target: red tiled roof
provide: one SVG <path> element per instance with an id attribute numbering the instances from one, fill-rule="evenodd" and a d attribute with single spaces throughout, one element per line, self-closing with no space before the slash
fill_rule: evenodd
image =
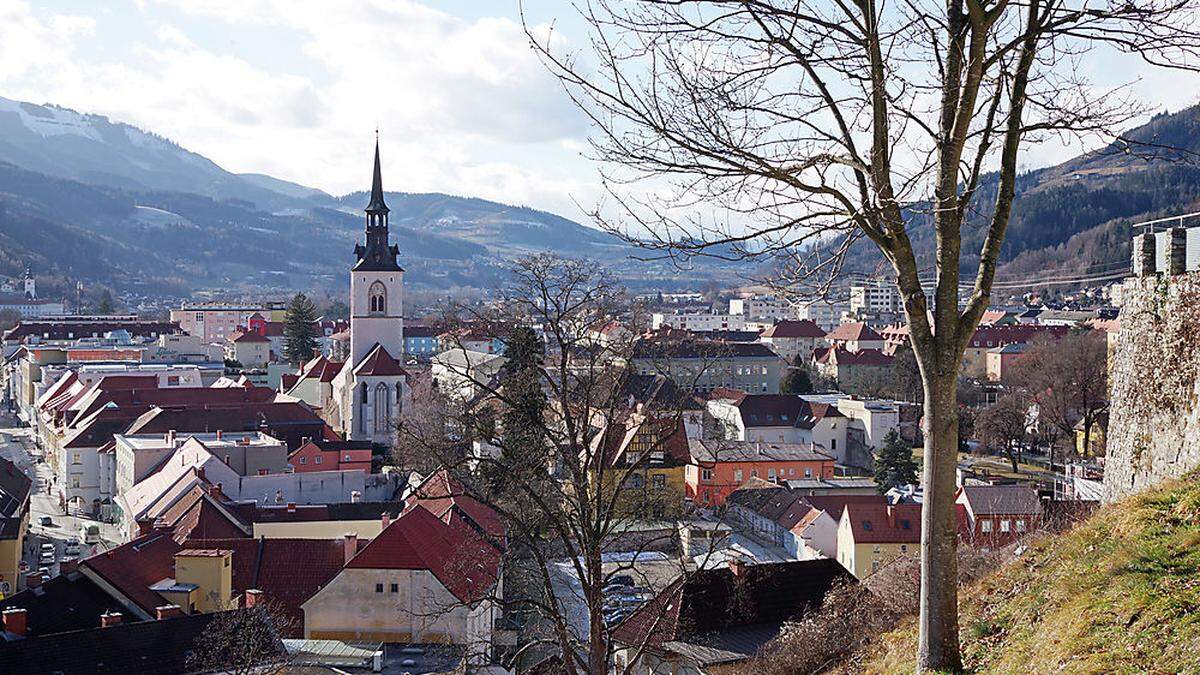
<path id="1" fill-rule="evenodd" d="M 240 539 L 189 539 L 184 544 L 189 548 L 232 550 L 232 584 L 235 593 L 242 593 L 249 588 L 262 590 L 266 599 L 278 603 L 284 614 L 290 620 L 286 637 L 303 636 L 303 613 L 301 605 L 336 576 L 343 567 L 345 559 L 345 545 L 342 539 L 302 539 L 280 538 Z M 364 541 L 359 539 L 359 553 L 365 550 Z"/>
<path id="2" fill-rule="evenodd" d="M 429 511 L 442 520 L 447 520 L 456 507 L 462 513 L 479 529 L 494 540 L 503 540 L 506 531 L 497 513 L 490 507 L 473 497 L 465 487 L 445 470 L 441 469 L 428 476 L 414 491 L 407 500 L 410 507 L 419 506 Z"/>
<path id="3" fill-rule="evenodd" d="M 354 369 L 353 374 L 360 376 L 387 376 L 401 375 L 406 374 L 400 363 L 381 345 L 377 343 L 372 349 Z"/>
<path id="4" fill-rule="evenodd" d="M 85 559 L 81 564 L 91 570 L 144 611 L 153 616 L 156 607 L 165 604 L 164 598 L 155 591 L 150 590 L 150 586 L 173 575 L 173 558 L 175 553 L 182 548 L 170 535 L 169 531 L 160 530 L 137 538 L 121 546 Z"/>
<path id="5" fill-rule="evenodd" d="M 762 332 L 761 337 L 776 338 L 823 338 L 827 334 L 819 326 L 810 320 L 782 320 Z"/>
<path id="6" fill-rule="evenodd" d="M 837 340 L 840 341 L 883 341 L 883 337 L 868 325 L 862 322 L 847 322 L 840 325 L 823 337 L 831 341 Z"/>
<path id="7" fill-rule="evenodd" d="M 246 330 L 244 331 L 237 331 L 228 337 L 229 342 L 234 343 L 267 343 L 269 340 L 255 331 Z"/>
<path id="8" fill-rule="evenodd" d="M 920 542 L 921 530 L 921 504 L 880 505 L 876 504 L 863 504 L 850 502 L 845 505 L 844 515 L 849 517 L 855 543 L 903 543 L 914 544 Z"/>
<path id="9" fill-rule="evenodd" d="M 391 524 L 346 564 L 346 568 L 429 570 L 459 601 L 473 603 L 485 597 L 499 578 L 500 552 L 486 541 L 458 515 L 452 515 L 448 521 L 443 521 L 426 509 L 416 508 L 408 511 Z"/>

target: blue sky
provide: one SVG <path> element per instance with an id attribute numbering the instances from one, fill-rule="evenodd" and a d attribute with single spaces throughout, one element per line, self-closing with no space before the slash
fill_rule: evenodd
<path id="1" fill-rule="evenodd" d="M 338 193 L 367 187 L 373 129 L 381 127 L 386 186 L 394 190 L 447 192 L 534 206 L 578 218 L 580 207 L 600 200 L 595 166 L 584 157 L 588 126 L 528 48 L 517 14 L 517 0 L 383 0 L 348 2 L 301 0 L 0 0 L 0 96 L 96 112 L 162 134 L 236 172 L 260 172 Z M 528 17 L 543 30 L 552 20 L 566 46 L 583 44 L 586 31 L 565 0 L 525 0 Z M 1194 102 L 1196 86 L 1184 86 L 1177 74 L 1148 74 L 1135 91 L 1173 110 Z M 1133 61 L 1097 56 L 1086 67 L 1109 85 L 1141 76 Z M 1048 164 L 1070 155 L 1075 149 L 1040 147 L 1026 155 L 1026 167 Z"/>

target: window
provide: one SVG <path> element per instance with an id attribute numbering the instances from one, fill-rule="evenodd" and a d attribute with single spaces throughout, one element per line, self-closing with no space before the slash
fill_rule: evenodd
<path id="1" fill-rule="evenodd" d="M 390 428 L 391 422 L 391 411 L 389 391 L 389 387 L 385 384 L 381 382 L 376 386 L 374 402 L 374 429 L 376 433 L 386 431 Z"/>
<path id="2" fill-rule="evenodd" d="M 299 463 L 302 465 L 305 465 L 306 463 L 306 457 L 300 457 Z"/>
<path id="3" fill-rule="evenodd" d="M 989 520 L 983 520 L 980 524 L 980 528 L 983 533 L 990 533 L 992 530 L 992 522 Z"/>
<path id="4" fill-rule="evenodd" d="M 652 484 L 655 489 L 661 489 L 665 488 L 665 476 L 661 474 L 654 474 L 652 477 Z"/>
<path id="5" fill-rule="evenodd" d="M 712 470 L 707 468 L 701 469 L 701 480 L 708 481 L 712 480 Z"/>
<path id="6" fill-rule="evenodd" d="M 1026 532 L 1026 525 L 1024 520 L 1015 520 L 1016 532 Z"/>
<path id="7" fill-rule="evenodd" d="M 789 468 L 788 471 L 788 475 L 790 476 L 794 476 L 795 474 L 795 469 L 793 468 Z"/>
<path id="8" fill-rule="evenodd" d="M 901 553 L 906 553 L 908 552 L 908 548 L 906 544 L 901 544 L 900 549 Z"/>
<path id="9" fill-rule="evenodd" d="M 740 484 L 744 478 L 743 470 L 737 469 L 734 473 L 734 478 L 735 482 Z"/>
<path id="10" fill-rule="evenodd" d="M 882 551 L 880 545 L 874 545 L 873 548 L 873 552 L 874 554 L 878 554 Z"/>
<path id="11" fill-rule="evenodd" d="M 805 468 L 804 471 L 804 477 L 807 478 L 811 478 L 812 476 L 812 469 L 810 468 Z"/>
<path id="12" fill-rule="evenodd" d="M 398 593 L 398 584 L 396 583 L 391 583 L 390 586 L 390 592 L 393 593 Z"/>
<path id="13" fill-rule="evenodd" d="M 344 457 L 343 461 L 347 462 L 351 461 L 351 455 L 347 454 Z"/>
<path id="14" fill-rule="evenodd" d="M 752 469 L 751 474 L 752 477 L 758 477 L 759 475 L 758 470 L 756 469 Z"/>
<path id="15" fill-rule="evenodd" d="M 837 439 L 830 439 L 830 449 L 832 450 L 836 450 L 837 448 Z"/>
<path id="16" fill-rule="evenodd" d="M 321 455 L 317 455 L 314 459 L 314 464 L 322 464 L 323 458 Z"/>
<path id="17" fill-rule="evenodd" d="M 384 286 L 381 282 L 377 281 L 370 286 L 368 293 L 369 309 L 369 314 L 379 314 L 381 315 L 386 313 L 386 290 Z"/>
<path id="18" fill-rule="evenodd" d="M 768 471 L 768 479 L 773 481 L 776 477 L 776 470 L 773 468 L 769 468 Z"/>
<path id="19" fill-rule="evenodd" d="M 1000 531 L 1005 533 L 1010 532 L 1011 525 L 1009 520 L 1005 519 L 1000 521 Z"/>
<path id="20" fill-rule="evenodd" d="M 384 585 L 381 583 L 377 583 L 375 586 L 375 592 L 378 593 L 383 593 Z"/>

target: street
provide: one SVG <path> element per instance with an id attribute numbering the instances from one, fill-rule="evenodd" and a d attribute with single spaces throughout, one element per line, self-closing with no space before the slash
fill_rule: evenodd
<path id="1" fill-rule="evenodd" d="M 0 413 L 0 456 L 12 462 L 33 481 L 30 503 L 29 529 L 24 543 L 23 559 L 31 572 L 45 566 L 51 577 L 59 573 L 59 563 L 65 558 L 74 557 L 83 558 L 111 547 L 120 539 L 116 526 L 85 518 L 65 515 L 59 510 L 57 501 L 48 491 L 53 475 L 51 467 L 30 451 L 34 448 L 33 429 L 19 425 L 15 417 Z M 100 528 L 101 544 L 86 545 L 81 527 L 96 525 Z M 54 547 L 53 563 L 46 565 L 41 564 L 42 545 L 47 543 Z M 73 539 L 79 542 L 77 551 L 68 553 L 67 542 Z M 40 524 L 43 517 L 50 517 L 50 525 Z"/>

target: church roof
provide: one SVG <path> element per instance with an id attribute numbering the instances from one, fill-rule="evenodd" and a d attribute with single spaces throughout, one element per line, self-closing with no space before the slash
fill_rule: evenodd
<path id="1" fill-rule="evenodd" d="M 381 345 L 376 343 L 359 364 L 352 371 L 355 376 L 390 376 L 406 374 L 398 360 L 391 356 L 389 352 Z"/>

